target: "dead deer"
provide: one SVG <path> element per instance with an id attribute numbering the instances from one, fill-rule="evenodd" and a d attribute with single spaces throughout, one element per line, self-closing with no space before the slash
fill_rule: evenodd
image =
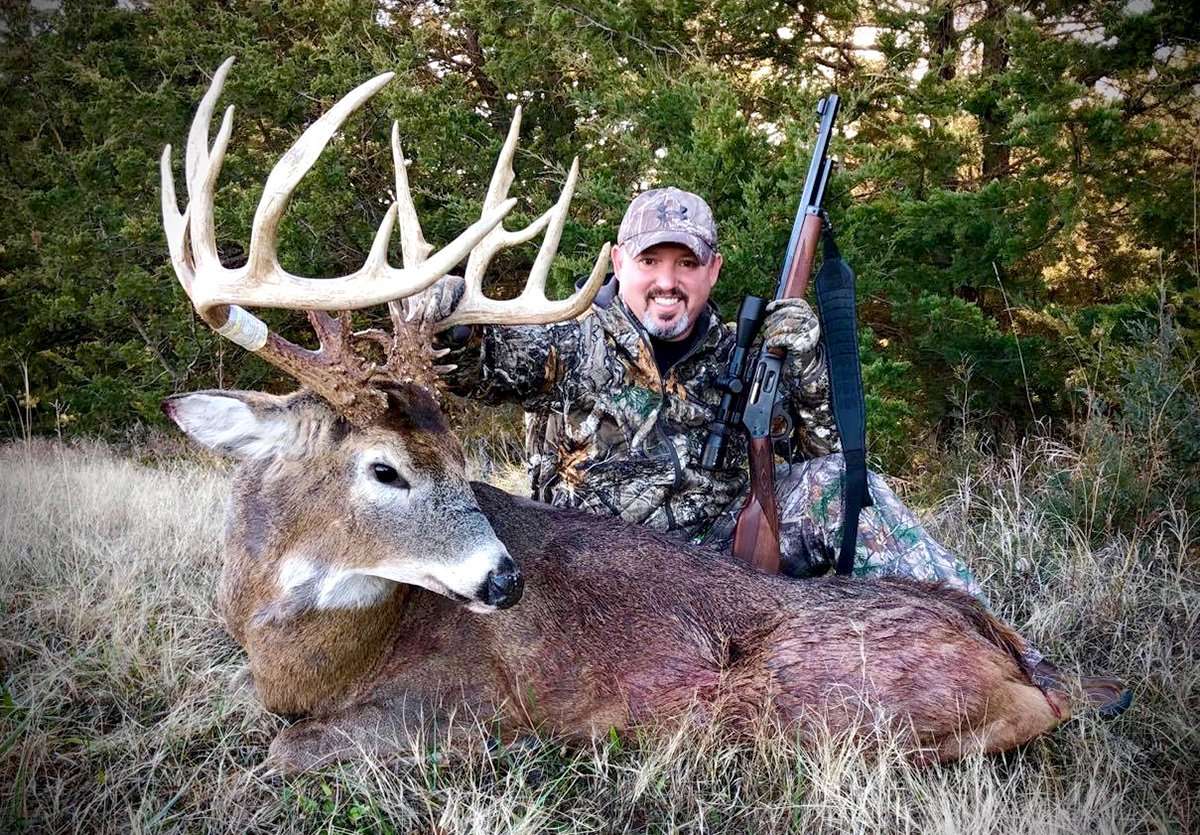
<path id="1" fill-rule="evenodd" d="M 210 149 L 208 126 L 232 58 L 219 68 L 190 129 L 186 155 L 187 210 L 178 213 L 168 146 L 162 156 L 163 217 L 175 272 L 201 318 L 215 330 L 293 376 L 305 388 L 289 396 L 213 390 L 171 397 L 164 411 L 199 444 L 239 459 L 228 510 L 218 601 L 226 629 L 248 654 L 255 690 L 268 710 L 303 718 L 273 741 L 271 760 L 293 772 L 350 754 L 394 755 L 456 708 L 498 719 L 505 733 L 544 732 L 579 738 L 706 711 L 743 723 L 768 714 L 802 733 L 816 717 L 833 730 L 851 728 L 866 709 L 879 709 L 918 743 L 916 756 L 932 760 L 1007 749 L 1055 727 L 1071 712 L 1065 697 L 1035 688 L 1019 661 L 1021 639 L 971 598 L 944 588 L 902 581 L 793 580 L 765 574 L 638 527 L 520 499 L 465 478 L 464 456 L 439 407 L 436 359 L 428 335 L 456 323 L 551 323 L 585 311 L 606 271 L 607 245 L 583 290 L 564 301 L 547 301 L 543 289 L 579 171 L 575 160 L 558 203 L 521 232 L 503 230 L 520 114 L 515 117 L 477 222 L 436 254 L 423 238 L 393 125 L 396 196 L 362 269 L 341 278 L 311 279 L 285 273 L 275 256 L 276 230 L 291 193 L 343 121 L 391 77 L 385 74 L 358 87 L 309 128 L 271 171 L 253 222 L 248 260 L 238 269 L 222 267 L 216 245 L 212 196 L 231 131 L 231 107 Z M 544 240 L 521 297 L 504 303 L 484 297 L 481 280 L 498 249 L 528 241 L 544 231 Z M 274 334 L 245 307 L 306 309 L 321 346 L 309 351 Z M 465 298 L 448 320 L 430 321 L 422 293 L 467 255 Z M 347 311 L 387 303 L 392 330 L 353 331 Z M 387 264 L 392 225 L 400 227 L 404 268 Z M 383 349 L 384 361 L 373 364 L 358 349 L 370 343 Z"/>

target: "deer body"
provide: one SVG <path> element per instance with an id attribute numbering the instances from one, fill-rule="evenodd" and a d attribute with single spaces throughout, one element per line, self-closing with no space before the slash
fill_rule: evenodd
<path id="1" fill-rule="evenodd" d="M 252 453 L 235 474 L 218 597 L 226 628 L 247 651 L 257 694 L 271 711 L 307 718 L 282 733 L 272 749 L 272 760 L 287 770 L 303 770 L 338 757 L 357 754 L 395 755 L 456 709 L 498 721 L 506 734 L 539 731 L 577 739 L 696 714 L 745 726 L 766 715 L 804 731 L 818 725 L 838 733 L 877 714 L 912 733 L 923 757 L 940 759 L 1013 747 L 1057 725 L 1070 708 L 1060 697 L 1053 703 L 1031 683 L 1019 664 L 1020 639 L 970 598 L 952 590 L 903 581 L 864 582 L 837 578 L 801 581 L 760 573 L 705 549 L 688 547 L 643 528 L 517 498 L 480 483 L 457 495 L 442 484 L 443 498 L 487 526 L 480 538 L 494 537 L 522 573 L 523 592 L 514 606 L 472 611 L 447 594 L 384 577 L 422 558 L 370 510 L 343 504 L 358 492 L 343 476 L 367 450 L 379 456 L 385 443 L 397 459 L 414 443 L 445 451 L 453 464 L 457 446 L 442 421 L 423 425 L 420 434 L 392 415 L 388 429 L 354 430 L 313 397 L 301 393 L 264 410 L 261 395 L 254 397 L 260 414 L 285 414 L 301 429 L 278 430 L 277 447 L 250 430 L 235 430 Z M 442 512 L 421 518 L 419 550 L 456 523 Z M 202 437 L 184 394 L 169 410 L 185 429 Z M 423 409 L 420 393 L 393 400 L 393 409 Z"/>
<path id="2" fill-rule="evenodd" d="M 466 480 L 463 453 L 438 407 L 438 372 L 427 337 L 451 324 L 547 324 L 585 311 L 606 273 L 606 246 L 583 288 L 567 300 L 549 301 L 543 291 L 579 168 L 573 165 L 558 203 L 522 231 L 503 229 L 520 115 L 517 111 L 477 222 L 437 254 L 421 235 L 395 130 L 396 197 L 363 267 L 348 276 L 323 280 L 290 275 L 280 267 L 273 245 L 289 196 L 349 113 L 388 81 L 385 75 L 362 85 L 309 127 L 267 178 L 244 267 L 224 268 L 217 252 L 212 197 L 232 125 L 230 110 L 211 146 L 208 125 L 231 59 L 218 70 L 193 122 L 186 149 L 188 208 L 179 212 L 167 147 L 162 162 L 164 224 L 175 272 L 200 316 L 214 329 L 301 381 L 307 388 L 291 396 L 215 391 L 176 395 L 163 408 L 192 439 L 239 460 L 228 514 L 218 606 L 230 634 L 247 652 L 256 691 L 269 710 L 305 718 L 279 734 L 271 756 L 284 769 L 301 770 L 350 753 L 395 754 L 463 708 L 485 719 L 496 715 L 506 735 L 534 729 L 576 738 L 697 714 L 745 725 L 766 713 L 802 731 L 822 724 L 836 733 L 872 716 L 910 730 L 922 757 L 941 759 L 1013 747 L 1055 726 L 1070 710 L 1060 693 L 1042 694 L 1019 665 L 1020 639 L 972 599 L 946 589 L 908 582 L 794 581 L 764 574 L 627 524 L 533 503 Z M 514 300 L 492 301 L 480 289 L 495 252 L 545 234 L 526 289 Z M 244 307 L 306 309 L 321 346 L 313 352 L 279 337 Z M 427 291 L 467 253 L 464 297 L 448 316 Z M 393 329 L 353 331 L 347 313 L 386 301 Z M 405 268 L 388 265 L 392 226 L 400 228 Z M 355 350 L 365 342 L 384 352 L 382 364 Z"/>

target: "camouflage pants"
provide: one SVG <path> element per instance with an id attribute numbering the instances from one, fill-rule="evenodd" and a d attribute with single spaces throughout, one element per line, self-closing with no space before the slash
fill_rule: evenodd
<path id="1" fill-rule="evenodd" d="M 877 474 L 868 472 L 868 485 L 874 505 L 861 510 L 853 575 L 857 577 L 903 576 L 922 580 L 943 581 L 985 602 L 983 592 L 968 566 L 931 537 L 914 515 Z M 777 468 L 776 491 L 781 521 L 780 542 L 784 573 L 799 577 L 812 576 L 830 571 L 840 550 L 843 508 L 842 493 L 844 462 L 839 453 Z M 725 511 L 699 541 L 728 551 L 731 547 L 735 522 L 745 497 L 740 497 Z"/>

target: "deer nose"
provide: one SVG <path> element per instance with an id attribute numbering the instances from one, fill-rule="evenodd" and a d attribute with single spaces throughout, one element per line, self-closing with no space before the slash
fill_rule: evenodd
<path id="1" fill-rule="evenodd" d="M 505 556 L 496 570 L 489 572 L 483 585 L 483 598 L 485 602 L 499 609 L 507 608 L 516 604 L 521 598 L 524 584 L 522 574 L 510 557 Z"/>

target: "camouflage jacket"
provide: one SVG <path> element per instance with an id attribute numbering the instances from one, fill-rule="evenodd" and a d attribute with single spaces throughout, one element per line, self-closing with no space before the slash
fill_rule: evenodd
<path id="1" fill-rule="evenodd" d="M 714 384 L 725 368 L 735 335 L 710 306 L 696 326 L 701 329 L 687 353 L 661 376 L 648 335 L 616 295 L 616 280 L 609 279 L 589 311 L 576 320 L 545 326 L 490 326 L 477 329 L 468 342 L 452 348 L 457 369 L 449 376 L 452 391 L 490 402 L 517 400 L 526 409 L 526 449 L 532 497 L 554 505 L 613 515 L 697 541 L 724 509 L 744 493 L 748 480 L 747 446 L 741 431 L 731 434 L 723 469 L 705 472 L 698 463 L 722 393 Z M 811 458 L 838 450 L 838 439 L 831 408 L 824 358 L 819 348 L 811 357 L 790 358 L 785 384 L 794 428 L 791 441 L 797 457 Z"/>

